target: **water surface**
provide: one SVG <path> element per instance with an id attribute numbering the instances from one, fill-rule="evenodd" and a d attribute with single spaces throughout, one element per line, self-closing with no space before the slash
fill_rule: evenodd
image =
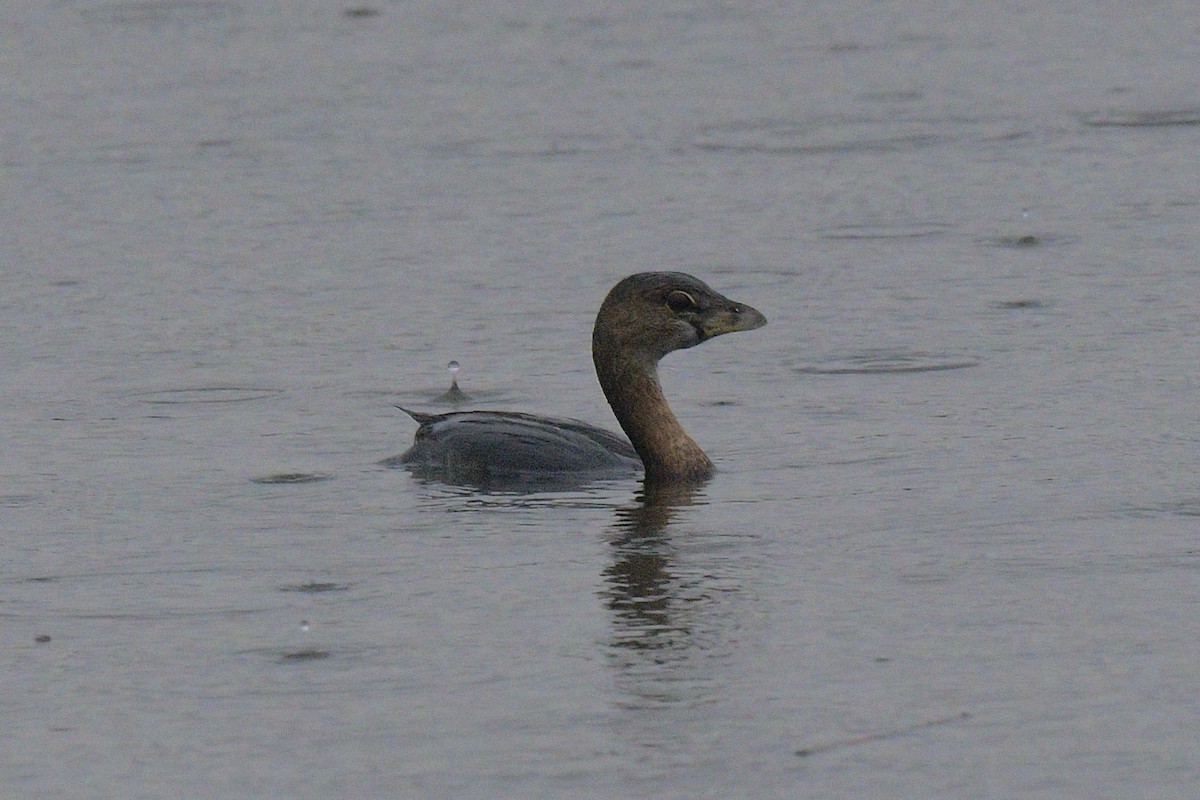
<path id="1" fill-rule="evenodd" d="M 1195 797 L 1196 667 L 1200 643 L 1196 217 L 1200 206 L 1195 37 L 1175 3 L 1092 10 L 822 3 L 793 6 L 482 5 L 183 2 L 39 3 L 0 10 L 4 152 L 0 517 L 3 521 L 0 793 L 14 797 Z M 558 492 L 486 493 L 422 482 L 378 462 L 407 448 L 415 427 L 393 404 L 439 409 L 450 359 L 480 407 L 536 411 L 613 425 L 587 358 L 592 315 L 609 286 L 642 269 L 683 269 L 765 312 L 769 326 L 668 357 L 662 377 L 679 417 L 719 464 L 718 477 L 695 492 L 647 496 L 633 479 Z"/>

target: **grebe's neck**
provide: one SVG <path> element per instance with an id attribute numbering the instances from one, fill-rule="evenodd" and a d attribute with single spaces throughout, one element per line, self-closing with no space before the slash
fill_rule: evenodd
<path id="1" fill-rule="evenodd" d="M 624 352 L 598 330 L 593 338 L 593 358 L 599 382 L 619 423 L 642 460 L 647 480 L 657 482 L 704 479 L 713 472 L 713 464 L 697 443 L 688 435 L 670 408 L 662 391 L 657 372 L 657 358 L 639 353 Z"/>

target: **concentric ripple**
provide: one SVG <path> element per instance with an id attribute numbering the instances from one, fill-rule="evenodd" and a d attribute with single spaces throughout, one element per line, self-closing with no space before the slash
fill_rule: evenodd
<path id="1" fill-rule="evenodd" d="M 870 349 L 854 352 L 831 355 L 817 362 L 795 368 L 797 373 L 819 375 L 850 375 L 905 374 L 944 371 L 968 368 L 978 365 L 980 359 L 959 354 L 945 353 L 932 353 L 899 349 Z"/>

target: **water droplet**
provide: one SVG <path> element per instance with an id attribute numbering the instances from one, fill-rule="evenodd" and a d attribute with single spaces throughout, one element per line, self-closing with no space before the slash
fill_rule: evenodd
<path id="1" fill-rule="evenodd" d="M 437 399 L 437 402 L 458 404 L 473 399 L 460 389 L 457 382 L 457 375 L 460 369 L 459 363 L 455 360 L 451 360 L 447 366 L 447 368 L 451 375 L 451 387 Z"/>

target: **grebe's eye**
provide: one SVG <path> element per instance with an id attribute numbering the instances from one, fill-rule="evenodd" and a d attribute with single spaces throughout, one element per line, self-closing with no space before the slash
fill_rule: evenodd
<path id="1" fill-rule="evenodd" d="M 674 312 L 681 312 L 697 308 L 694 298 L 686 292 L 679 290 L 670 292 L 665 301 L 668 308 Z"/>

